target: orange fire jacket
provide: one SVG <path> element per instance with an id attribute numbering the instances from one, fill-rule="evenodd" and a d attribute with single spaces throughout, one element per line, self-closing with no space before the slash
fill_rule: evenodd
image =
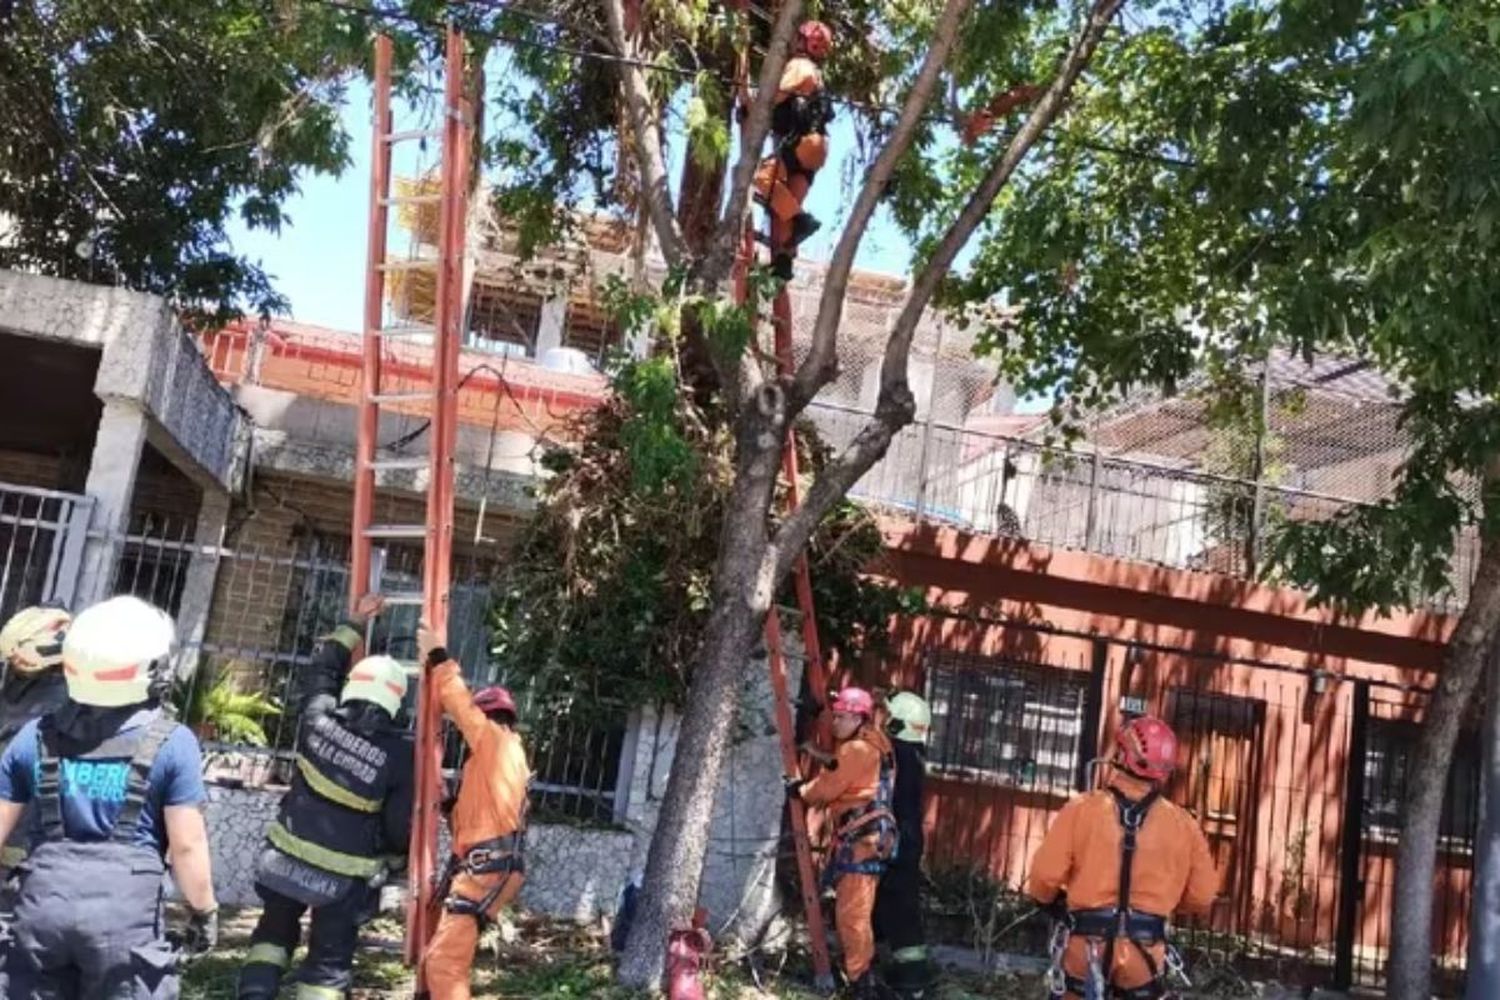
<path id="1" fill-rule="evenodd" d="M 1114 797 L 1106 790 L 1095 790 L 1073 798 L 1058 814 L 1032 860 L 1026 892 L 1042 904 L 1051 903 L 1061 890 L 1067 892 L 1069 910 L 1108 908 L 1118 905 L 1122 832 Z M 1208 913 L 1221 883 L 1206 838 L 1193 817 L 1175 804 L 1161 797 L 1150 809 L 1138 835 L 1132 870 L 1130 905 L 1134 910 L 1166 917 L 1178 911 L 1193 914 Z M 1124 775 L 1116 775 L 1110 783 L 1131 799 L 1140 799 L 1150 790 L 1148 784 Z"/>
<path id="2" fill-rule="evenodd" d="M 437 687 L 442 707 L 458 728 L 469 750 L 469 756 L 464 766 L 460 789 L 451 818 L 454 853 L 461 855 L 477 844 L 512 834 L 521 827 L 531 773 L 519 735 L 511 729 L 491 721 L 477 708 L 455 662 L 450 661 L 434 668 L 432 678 Z"/>
<path id="3" fill-rule="evenodd" d="M 834 767 L 824 769 L 820 775 L 802 788 L 801 797 L 808 805 L 828 807 L 828 814 L 835 822 L 848 811 L 864 806 L 873 800 L 877 794 L 882 757 L 893 753 L 888 737 L 875 726 L 866 724 L 852 737 L 838 745 L 835 755 L 836 763 Z"/>

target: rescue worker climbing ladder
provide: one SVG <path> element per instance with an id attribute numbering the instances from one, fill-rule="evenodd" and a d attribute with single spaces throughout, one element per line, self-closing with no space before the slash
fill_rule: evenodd
<path id="1" fill-rule="evenodd" d="M 891 806 L 896 773 L 893 750 L 887 736 L 874 725 L 874 701 L 869 693 L 859 688 L 844 688 L 832 703 L 834 738 L 839 742 L 833 758 L 815 780 L 787 779 L 787 795 L 798 797 L 808 805 L 826 807 L 832 828 L 824 879 L 835 891 L 836 930 L 843 950 L 843 968 L 856 1000 L 880 996 L 872 968 L 875 952 L 872 919 L 878 884 L 887 865 L 898 851 L 896 822 Z"/>
<path id="2" fill-rule="evenodd" d="M 1207 914 L 1217 893 L 1219 881 L 1206 839 L 1191 815 L 1162 796 L 1162 788 L 1176 766 L 1177 742 L 1173 731 L 1158 718 L 1140 717 L 1123 724 L 1118 732 L 1112 762 L 1115 772 L 1104 789 L 1088 792 L 1070 801 L 1056 818 L 1032 861 L 1026 892 L 1059 917 L 1049 984 L 1052 997 L 1073 1000 L 1151 1000 L 1171 996 L 1166 974 L 1180 965 L 1167 938 L 1167 922 L 1173 913 Z"/>
<path id="3" fill-rule="evenodd" d="M 297 976 L 299 1000 L 342 1000 L 350 987 L 359 926 L 377 910 L 379 891 L 389 872 L 403 867 L 410 831 L 414 785 L 412 740 L 396 721 L 408 687 L 405 669 L 389 656 L 365 656 L 349 671 L 349 663 L 364 634 L 367 621 L 383 608 L 379 597 L 362 598 L 345 622 L 319 643 L 303 681 L 296 772 L 257 864 L 256 888 L 264 905 L 238 985 L 238 1000 L 269 1000 L 279 995 L 281 982 L 301 938 L 301 916 L 311 909 L 308 951 Z"/>
<path id="4" fill-rule="evenodd" d="M 784 280 L 790 280 L 797 247 L 820 227 L 818 221 L 802 209 L 816 174 L 828 160 L 827 129 L 833 118 L 832 105 L 825 88 L 820 66 L 832 50 L 832 32 L 823 22 L 810 21 L 800 25 L 795 51 L 784 67 L 772 113 L 771 132 L 776 149 L 760 163 L 755 176 L 755 198 L 768 212 L 770 217 L 768 241 L 772 254 L 772 273 Z"/>

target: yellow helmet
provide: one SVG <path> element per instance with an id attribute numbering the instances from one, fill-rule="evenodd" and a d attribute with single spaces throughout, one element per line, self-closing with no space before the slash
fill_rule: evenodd
<path id="1" fill-rule="evenodd" d="M 923 698 L 911 692 L 903 691 L 896 694 L 887 701 L 887 707 L 890 717 L 888 732 L 896 739 L 912 743 L 925 744 L 928 738 L 931 722 L 931 714 L 929 705 Z"/>
<path id="2" fill-rule="evenodd" d="M 397 716 L 407 692 L 408 678 L 405 668 L 392 657 L 384 655 L 374 655 L 363 658 L 355 664 L 341 693 L 340 704 L 346 704 L 352 701 L 368 701 L 384 709 L 393 719 Z"/>
<path id="3" fill-rule="evenodd" d="M 37 606 L 27 608 L 13 615 L 0 630 L 0 658 L 20 674 L 32 674 L 56 667 L 62 663 L 64 639 L 72 619 L 67 611 L 59 608 Z"/>
<path id="4" fill-rule="evenodd" d="M 76 703 L 100 707 L 124 707 L 149 700 L 153 677 L 175 642 L 175 627 L 167 613 L 134 596 L 118 596 L 96 604 L 79 614 L 67 632 L 62 651 L 63 665 L 69 696 Z"/>

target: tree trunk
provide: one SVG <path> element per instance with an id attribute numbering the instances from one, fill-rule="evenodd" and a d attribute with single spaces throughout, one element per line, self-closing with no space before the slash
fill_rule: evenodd
<path id="1" fill-rule="evenodd" d="M 649 851 L 641 895 L 617 976 L 624 985 L 655 990 L 660 987 L 668 932 L 688 924 L 697 899 L 712 812 L 740 700 L 742 674 L 748 664 L 772 597 L 772 582 L 763 571 L 768 546 L 767 519 L 780 460 L 784 429 L 779 411 L 767 418 L 752 402 L 739 426 L 735 485 L 728 502 L 715 572 L 714 608 L 693 667 L 674 758 L 681 765 L 672 768 Z"/>
<path id="2" fill-rule="evenodd" d="M 1437 682 L 1407 770 L 1392 912 L 1392 939 L 1386 986 L 1391 1000 L 1430 1000 L 1432 966 L 1431 933 L 1436 854 L 1447 777 L 1464 715 L 1483 672 L 1488 646 L 1500 620 L 1500 540 L 1487 536 L 1468 602 L 1444 654 Z M 1485 473 L 1486 493 L 1498 479 L 1495 459 Z"/>
<path id="3" fill-rule="evenodd" d="M 1500 643 L 1492 639 L 1488 654 L 1480 797 L 1479 825 L 1474 844 L 1475 871 L 1471 907 L 1465 1000 L 1489 1000 L 1500 995 Z"/>

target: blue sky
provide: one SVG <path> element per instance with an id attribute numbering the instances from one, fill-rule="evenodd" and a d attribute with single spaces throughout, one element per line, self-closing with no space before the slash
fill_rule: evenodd
<path id="1" fill-rule="evenodd" d="M 303 179 L 300 193 L 283 206 L 290 220 L 278 234 L 249 230 L 237 221 L 229 229 L 235 250 L 261 262 L 273 276 L 277 287 L 291 302 L 291 316 L 299 321 L 351 330 L 360 328 L 362 316 L 371 136 L 370 86 L 358 79 L 348 87 L 344 122 L 351 138 L 353 162 L 341 177 L 309 176 Z M 822 231 L 804 245 L 804 255 L 818 260 L 828 257 L 854 191 L 845 189 L 844 176 L 854 154 L 853 130 L 846 117 L 834 126 L 832 156 L 814 188 L 808 208 L 825 223 Z M 910 246 L 882 211 L 867 233 L 858 259 L 859 266 L 891 273 L 904 273 L 910 262 Z M 398 146 L 394 175 L 410 175 L 436 160 L 436 143 L 424 154 L 409 143 Z M 410 112 L 398 108 L 396 129 L 417 127 Z M 393 238 L 392 253 L 403 252 Z"/>

